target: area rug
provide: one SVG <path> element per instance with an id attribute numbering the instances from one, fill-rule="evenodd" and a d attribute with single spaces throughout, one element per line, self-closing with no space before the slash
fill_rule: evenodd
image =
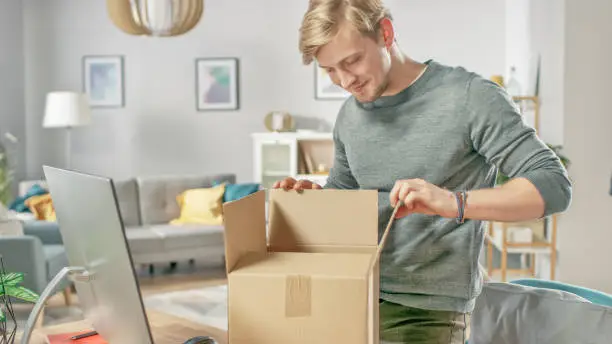
<path id="1" fill-rule="evenodd" d="M 184 318 L 190 321 L 227 331 L 227 285 L 220 285 L 200 289 L 184 290 L 157 294 L 144 297 L 143 301 L 146 308 Z"/>

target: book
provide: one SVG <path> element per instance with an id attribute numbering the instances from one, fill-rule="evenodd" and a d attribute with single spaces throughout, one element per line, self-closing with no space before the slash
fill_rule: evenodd
<path id="1" fill-rule="evenodd" d="M 90 329 L 76 332 L 53 334 L 47 335 L 46 342 L 48 344 L 102 344 L 110 344 L 106 341 L 98 334 L 76 340 L 70 339 L 74 336 L 81 334 L 87 333 L 91 331 Z"/>

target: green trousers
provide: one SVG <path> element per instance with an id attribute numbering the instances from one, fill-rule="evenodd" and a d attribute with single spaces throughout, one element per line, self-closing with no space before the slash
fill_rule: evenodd
<path id="1" fill-rule="evenodd" d="M 428 343 L 433 344 L 465 344 L 468 338 L 467 330 L 469 326 L 470 315 L 456 312 L 435 311 L 412 308 L 382 300 L 379 302 L 380 316 L 380 332 L 381 344 Z"/>

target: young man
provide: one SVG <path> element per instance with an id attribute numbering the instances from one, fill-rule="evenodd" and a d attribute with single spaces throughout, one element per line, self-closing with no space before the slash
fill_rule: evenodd
<path id="1" fill-rule="evenodd" d="M 514 103 L 498 85 L 462 68 L 446 66 L 435 61 L 416 62 L 402 53 L 397 43 L 391 17 L 380 0 L 312 0 L 301 27 L 300 48 L 306 65 L 315 59 L 334 81 L 353 95 L 343 104 L 334 125 L 335 160 L 325 187 L 340 189 L 379 189 L 379 215 L 381 231 L 399 200 L 405 202 L 398 212 L 381 259 L 381 281 L 380 308 L 381 338 L 383 343 L 465 343 L 470 314 L 483 283 L 477 263 L 484 236 L 484 221 L 519 221 L 533 219 L 563 211 L 570 205 L 571 184 L 559 159 L 536 135 L 534 129 L 525 124 Z M 294 190 L 323 187 L 309 182 L 288 178 L 275 183 L 274 187 Z M 494 187 L 498 169 L 512 179 L 502 186 Z"/>

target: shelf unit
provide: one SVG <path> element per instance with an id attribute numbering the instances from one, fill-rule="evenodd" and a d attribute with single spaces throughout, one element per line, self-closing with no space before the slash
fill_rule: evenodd
<path id="1" fill-rule="evenodd" d="M 307 132 L 278 132 L 256 133 L 252 134 L 253 144 L 254 181 L 269 189 L 275 181 L 290 177 L 298 179 L 307 179 L 324 186 L 327 179 L 327 173 L 333 162 L 333 133 L 309 131 Z"/>
<path id="2" fill-rule="evenodd" d="M 543 255 L 549 256 L 550 264 L 550 280 L 555 280 L 556 265 L 557 225 L 558 219 L 556 214 L 548 217 L 528 223 L 489 222 L 486 235 L 487 247 L 487 271 L 490 277 L 497 272 L 501 272 L 501 281 L 506 282 L 509 273 L 525 273 L 536 278 L 536 256 Z M 520 254 L 522 258 L 529 256 L 529 266 L 518 269 L 508 269 L 508 254 Z M 528 228 L 532 231 L 532 239 L 527 242 L 521 242 L 512 239 L 512 230 Z M 494 246 L 500 253 L 501 257 L 500 267 L 496 269 L 493 265 L 493 250 Z"/>

